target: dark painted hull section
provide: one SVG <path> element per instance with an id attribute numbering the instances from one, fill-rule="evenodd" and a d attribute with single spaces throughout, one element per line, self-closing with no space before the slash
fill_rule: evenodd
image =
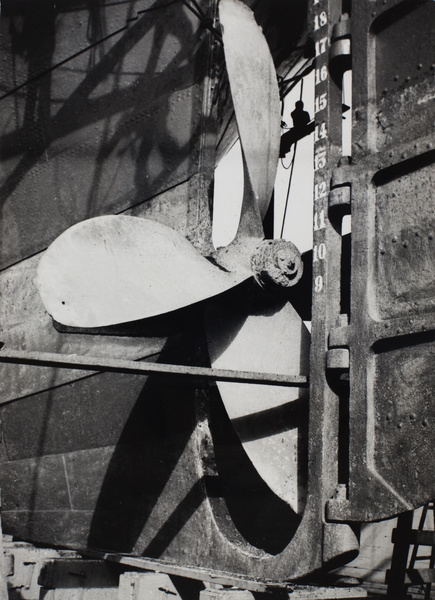
<path id="1" fill-rule="evenodd" d="M 185 554 L 187 563 L 213 566 L 215 557 L 204 558 L 204 539 L 197 539 L 198 547 L 192 547 L 192 531 L 201 531 L 207 540 L 213 533 L 210 497 L 219 507 L 216 514 L 225 520 L 230 514 L 244 538 L 256 546 L 275 553 L 281 551 L 290 540 L 301 519 L 286 504 L 273 495 L 258 476 L 243 451 L 213 389 L 206 395 L 214 408 L 214 452 L 211 447 L 200 448 L 204 440 L 197 414 L 206 390 L 199 390 L 179 379 L 164 381 L 158 376 L 148 377 L 107 374 L 89 377 L 60 388 L 5 405 L 1 409 L 3 432 L 2 457 L 3 527 L 19 538 L 51 545 L 100 548 L 178 561 Z M 209 473 L 204 473 L 201 458 L 209 463 Z M 230 536 L 243 542 L 237 531 L 233 530 Z M 172 352 L 165 354 L 165 360 L 176 358 Z"/>
<path id="2" fill-rule="evenodd" d="M 120 212 L 186 180 L 198 170 L 200 124 L 207 53 L 205 46 L 199 51 L 202 40 L 198 20 L 180 3 L 145 13 L 152 3 L 146 0 L 131 1 L 114 4 L 97 3 L 91 11 L 85 3 L 59 3 L 56 9 L 44 0 L 40 2 L 2 3 L 2 54 L 7 60 L 2 62 L 2 123 L 0 145 L 2 164 L 1 196 L 3 209 L 1 255 L 3 268 L 40 251 L 65 229 L 76 222 L 100 214 Z"/>
<path id="3" fill-rule="evenodd" d="M 201 137 L 206 108 L 205 87 L 210 44 L 197 18 L 180 3 L 154 3 L 144 0 L 111 3 L 61 2 L 54 6 L 42 0 L 38 2 L 3 2 L 1 24 L 2 80 L 0 151 L 2 160 L 0 187 L 2 206 L 1 265 L 1 339 L 5 347 L 123 358 L 156 360 L 164 346 L 178 345 L 177 335 L 168 339 L 168 326 L 149 332 L 142 324 L 119 331 L 108 330 L 102 335 L 56 331 L 41 303 L 33 281 L 40 254 L 54 238 L 72 224 L 92 216 L 123 211 L 138 216 L 152 216 L 198 241 L 201 228 L 201 168 L 207 148 Z M 168 399 L 161 378 L 108 374 L 98 375 L 74 370 L 1 365 L 3 415 L 2 476 L 4 530 L 18 537 L 40 543 L 73 547 L 93 545 L 130 551 L 135 548 L 145 523 L 190 437 L 196 421 L 192 414 L 192 389 L 173 387 Z M 183 312 L 175 323 L 175 331 L 190 325 Z"/>

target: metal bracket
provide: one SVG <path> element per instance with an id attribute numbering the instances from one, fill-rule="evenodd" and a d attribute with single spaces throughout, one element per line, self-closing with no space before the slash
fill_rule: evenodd
<path id="1" fill-rule="evenodd" d="M 332 170 L 331 177 L 331 189 L 332 189 L 344 186 L 351 186 L 351 182 L 352 178 L 353 168 L 351 164 L 351 157 L 347 156 L 343 156 L 340 160 L 338 166 Z"/>
<path id="2" fill-rule="evenodd" d="M 345 156 L 340 159 L 338 167 L 333 170 L 331 174 L 331 185 L 328 200 L 328 213 L 331 220 L 335 226 L 341 229 L 341 221 L 344 216 L 351 213 L 351 178 L 352 174 L 351 157 Z"/>
<path id="3" fill-rule="evenodd" d="M 351 20 L 347 14 L 343 14 L 340 18 L 339 22 L 335 24 L 332 30 L 330 54 L 330 68 L 334 73 L 334 75 L 345 72 L 351 68 Z"/>
<path id="4" fill-rule="evenodd" d="M 349 354 L 349 349 L 345 348 L 333 348 L 328 351 L 327 356 L 327 369 L 337 371 L 344 371 L 349 370 L 350 363 Z"/>

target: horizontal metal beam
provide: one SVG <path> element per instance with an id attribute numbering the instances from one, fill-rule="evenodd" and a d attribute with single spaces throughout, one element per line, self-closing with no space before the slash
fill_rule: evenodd
<path id="1" fill-rule="evenodd" d="M 308 387 L 308 377 L 303 375 L 290 375 L 221 369 L 203 367 L 167 364 L 131 361 L 131 360 L 112 359 L 45 352 L 13 350 L 1 349 L 0 354 L 0 363 L 26 364 L 35 366 L 110 372 L 128 373 L 145 375 L 153 373 L 169 375 L 184 375 L 199 378 L 227 381 L 296 387 Z"/>
<path id="2" fill-rule="evenodd" d="M 145 557 L 139 557 L 111 552 L 106 552 L 90 549 L 80 550 L 80 554 L 84 557 L 108 561 L 146 571 L 153 571 L 200 581 L 205 582 L 209 582 L 226 586 L 233 586 L 240 589 L 263 593 L 274 591 L 280 591 L 291 590 L 292 586 L 287 582 L 279 582 L 246 578 L 237 574 L 214 570 L 201 567 L 196 567 L 185 565 L 179 565 L 167 561 L 154 559 Z"/>
<path id="3" fill-rule="evenodd" d="M 246 590 L 255 593 L 269 594 L 270 598 L 291 598 L 291 600 L 354 600 L 367 597 L 367 590 L 361 587 L 339 587 L 296 584 L 288 581 L 279 581 L 246 577 L 232 573 L 207 568 L 184 565 L 180 565 L 167 561 L 143 557 L 137 557 L 130 555 L 85 549 L 78 551 L 82 556 L 112 562 L 145 571 L 152 571 L 225 586 L 231 586 L 239 590 Z"/>

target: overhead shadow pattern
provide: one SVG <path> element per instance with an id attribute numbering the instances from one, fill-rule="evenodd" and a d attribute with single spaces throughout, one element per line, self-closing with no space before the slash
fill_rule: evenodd
<path id="1" fill-rule="evenodd" d="M 59 233 L 75 222 L 105 212 L 118 212 L 188 178 L 197 167 L 203 80 L 205 73 L 205 52 L 198 52 L 204 39 L 197 19 L 180 3 L 158 1 L 150 7 L 146 1 L 132 2 L 122 4 L 125 16 L 116 15 L 113 8 L 79 6 L 74 10 L 62 12 L 62 5 L 54 9 L 52 3 L 42 3 L 35 16 L 34 3 L 20 3 L 20 11 L 12 10 L 9 2 L 3 9 L 2 33 L 7 59 L 4 91 L 1 102 L 0 152 L 4 167 L 0 187 L 0 197 L 5 215 L 13 225 L 2 237 L 3 264 L 9 264 L 42 249 Z M 67 28 L 71 29 L 65 41 L 59 40 Z M 65 58 L 65 46 L 72 58 Z M 41 27 L 34 27 L 34 21 L 42 23 Z"/>

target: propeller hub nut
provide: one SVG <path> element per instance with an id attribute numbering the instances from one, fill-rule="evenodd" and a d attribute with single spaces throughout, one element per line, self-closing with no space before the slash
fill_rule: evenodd
<path id="1" fill-rule="evenodd" d="M 261 287 L 270 289 L 285 288 L 291 287 L 298 283 L 303 274 L 303 264 L 300 252 L 293 243 L 285 240 L 264 240 L 256 249 L 251 258 L 251 265 L 256 281 Z"/>

